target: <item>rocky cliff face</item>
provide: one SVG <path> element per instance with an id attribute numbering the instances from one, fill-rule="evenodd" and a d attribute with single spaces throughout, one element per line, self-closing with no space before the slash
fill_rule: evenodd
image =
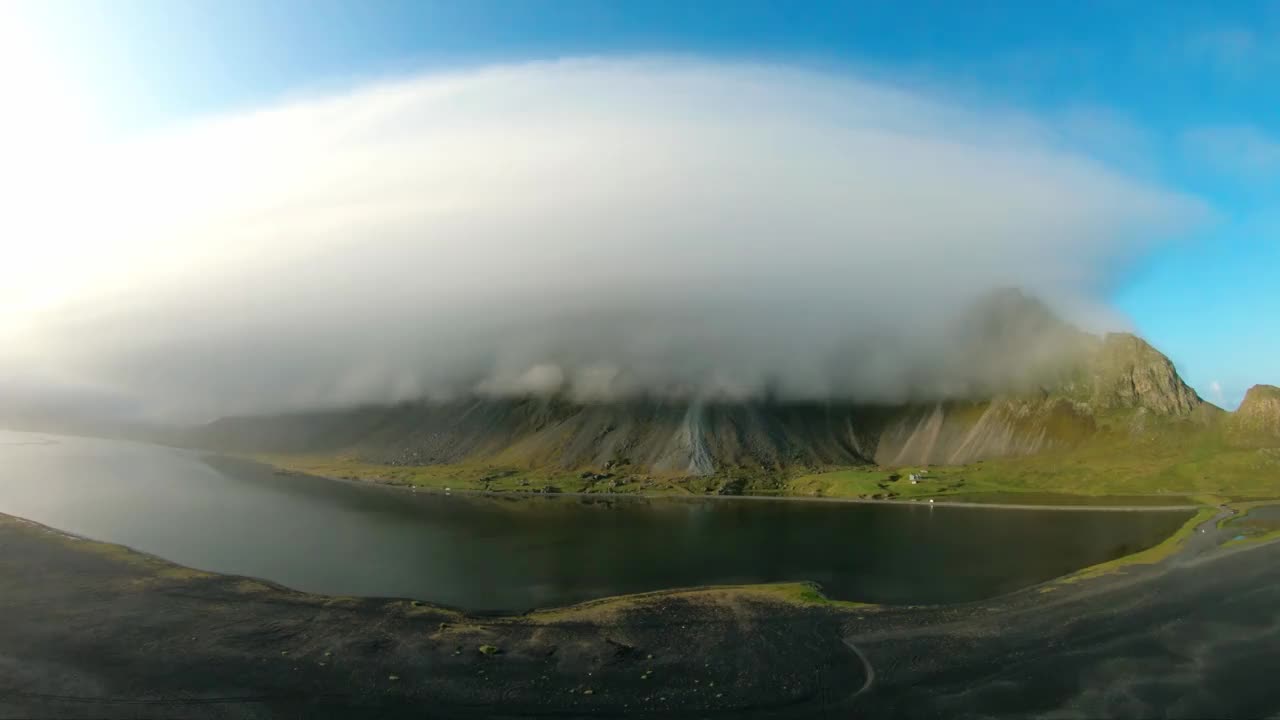
<path id="1" fill-rule="evenodd" d="M 496 399 L 474 398 L 448 403 L 425 403 L 324 414 L 307 413 L 257 418 L 232 418 L 218 421 L 197 433 L 202 444 L 220 449 L 262 452 L 353 452 L 369 461 L 394 464 L 427 464 L 476 462 L 575 469 L 623 463 L 655 472 L 677 475 L 700 475 L 733 468 L 769 471 L 791 466 L 858 465 L 872 461 L 877 431 L 887 410 L 846 404 L 665 402 L 642 400 L 618 403 L 577 404 L 555 399 Z"/>
<path id="2" fill-rule="evenodd" d="M 1191 414 L 1203 404 L 1203 400 L 1180 378 L 1173 364 L 1168 358 L 1137 336 L 1125 333 L 1113 333 L 1105 336 L 1091 362 L 1089 404 L 1096 409 L 1142 408 L 1160 415 L 1183 416 Z"/>
<path id="3" fill-rule="evenodd" d="M 1065 398 L 1000 398 L 992 401 L 940 403 L 928 406 L 892 407 L 836 403 L 763 403 L 635 402 L 587 405 L 536 399 L 472 399 L 444 404 L 411 404 L 396 407 L 220 420 L 199 431 L 196 444 L 216 449 L 254 452 L 353 453 L 370 462 L 407 465 L 476 462 L 527 467 L 594 468 L 620 463 L 650 472 L 678 475 L 703 475 L 726 471 L 774 472 L 784 469 L 866 464 L 959 464 L 985 458 L 1027 454 L 1077 443 L 1094 431 L 1094 420 L 1088 408 Z"/>
<path id="4" fill-rule="evenodd" d="M 996 381 L 963 388 L 944 401 L 880 407 L 844 401 L 821 402 L 664 400 L 636 399 L 604 403 L 574 403 L 562 398 L 469 398 L 446 403 L 427 403 L 218 421 L 192 435 L 191 443 L 221 449 L 275 452 L 351 452 L 373 462 L 398 464 L 481 463 L 578 469 L 623 462 L 642 470 L 684 476 L 738 470 L 763 471 L 870 463 L 887 465 L 962 464 L 988 458 L 1024 455 L 1080 444 L 1096 432 L 1098 414 L 1125 409 L 1143 409 L 1142 417 L 1190 418 L 1208 406 L 1180 379 L 1171 361 L 1140 338 L 1129 334 L 1089 335 L 1059 321 L 1045 306 L 1015 291 L 996 293 L 960 326 L 954 352 L 963 358 L 980 358 Z M 1240 433 L 1280 433 L 1276 394 L 1255 388 L 1240 415 Z"/>
<path id="5" fill-rule="evenodd" d="M 1231 437 L 1241 443 L 1276 447 L 1280 446 L 1280 387 L 1268 385 L 1256 385 L 1248 390 L 1240 406 L 1229 418 L 1228 425 Z"/>
<path id="6" fill-rule="evenodd" d="M 1035 399 L 1017 398 L 999 398 L 990 402 L 938 405 L 924 412 L 902 413 L 887 425 L 879 435 L 874 457 L 877 464 L 892 466 L 930 464 L 964 464 L 988 458 L 1028 455 L 1050 449 L 1074 446 L 1096 431 L 1095 418 L 1088 408 L 1064 397 Z"/>

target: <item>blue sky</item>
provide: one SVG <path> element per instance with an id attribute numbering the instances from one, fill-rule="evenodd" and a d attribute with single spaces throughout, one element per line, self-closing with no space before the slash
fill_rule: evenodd
<path id="1" fill-rule="evenodd" d="M 1142 334 L 1172 357 L 1188 380 L 1207 398 L 1232 408 L 1251 383 L 1280 381 L 1280 92 L 1280 2 L 1180 3 L 1096 2 L 644 2 L 489 0 L 414 2 L 87 0 L 49 0 L 22 8 L 23 21 L 67 81 L 84 90 L 113 132 L 125 134 L 379 77 L 512 61 L 570 56 L 666 53 L 781 62 L 870 76 L 976 103 L 1056 118 L 1076 147 L 1132 175 L 1198 197 L 1212 210 L 1209 221 L 1154 249 L 1117 276 L 1108 294 Z"/>

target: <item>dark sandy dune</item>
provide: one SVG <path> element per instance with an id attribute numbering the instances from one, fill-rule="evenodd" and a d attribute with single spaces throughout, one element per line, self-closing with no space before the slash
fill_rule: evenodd
<path id="1" fill-rule="evenodd" d="M 1205 548 L 1199 555 L 1193 543 L 1171 567 L 1136 573 L 1136 577 L 1096 579 L 1068 589 L 1064 597 L 1032 591 L 1015 594 L 977 609 L 883 612 L 873 624 L 850 623 L 850 637 L 877 670 L 874 690 L 857 699 L 857 716 L 1098 718 L 1117 717 L 1251 718 L 1280 716 L 1280 686 L 1273 678 L 1280 661 L 1280 546 L 1274 543 L 1227 552 Z M 1195 541 L 1208 544 L 1212 537 L 1198 536 Z"/>
<path id="2" fill-rule="evenodd" d="M 818 717 L 1265 717 L 1280 713 L 1280 685 L 1271 678 L 1280 661 L 1280 543 L 1233 551 L 1217 550 L 1215 533 L 1197 534 L 1187 549 L 1163 566 L 1045 589 L 1036 587 L 995 601 L 948 608 L 840 608 L 797 604 L 752 589 L 660 593 L 602 602 L 524 618 L 481 620 L 401 601 L 329 598 L 287 591 L 252 580 L 198 573 L 117 547 L 75 539 L 33 524 L 0 515 L 0 717 L 78 718 L 191 717 Z M 501 651 L 487 656 L 479 646 L 492 645 Z"/>

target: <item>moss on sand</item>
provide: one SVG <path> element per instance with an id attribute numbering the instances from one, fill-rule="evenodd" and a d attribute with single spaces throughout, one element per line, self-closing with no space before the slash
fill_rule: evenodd
<path id="1" fill-rule="evenodd" d="M 1086 568 L 1061 579 L 1057 582 L 1071 583 L 1112 573 L 1137 565 L 1151 565 L 1164 561 L 1178 551 L 1199 526 L 1213 517 L 1218 511 L 1214 508 L 1202 508 L 1176 531 L 1162 542 L 1146 550 Z"/>

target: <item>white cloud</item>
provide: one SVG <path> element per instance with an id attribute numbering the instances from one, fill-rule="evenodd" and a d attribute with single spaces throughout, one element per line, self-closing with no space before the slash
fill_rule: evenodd
<path id="1" fill-rule="evenodd" d="M 1221 406 L 1224 402 L 1224 395 L 1221 383 L 1217 380 L 1214 380 L 1209 383 L 1210 398 L 1214 403 Z"/>
<path id="2" fill-rule="evenodd" d="M 536 63 L 409 78 L 206 121 L 51 164 L 0 170 L 12 211 L 0 217 L 7 318 L 12 363 L 139 397 L 161 412 L 212 413 L 404 397 L 463 388 L 542 385 L 562 376 L 589 386 L 752 388 L 768 380 L 796 392 L 892 396 L 920 370 L 867 337 L 889 333 L 930 334 L 963 299 L 997 285 L 1019 285 L 1081 311 L 1099 309 L 1096 292 L 1121 261 L 1199 216 L 1198 202 L 1130 178 L 1043 139 L 1060 135 L 1002 111 L 952 105 L 881 84 L 776 66 L 708 63 L 683 58 Z"/>

